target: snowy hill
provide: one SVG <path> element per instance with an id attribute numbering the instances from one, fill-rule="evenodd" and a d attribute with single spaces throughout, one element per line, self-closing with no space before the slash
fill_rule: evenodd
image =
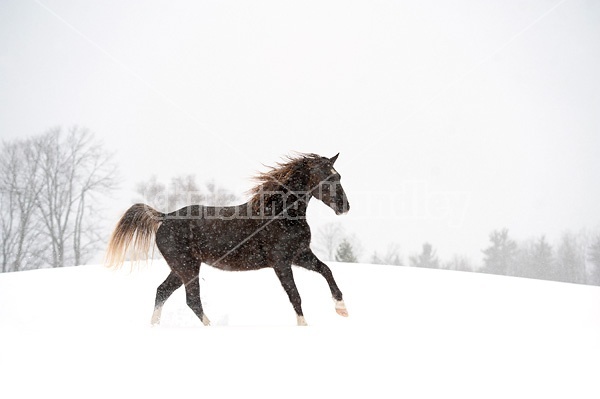
<path id="1" fill-rule="evenodd" d="M 168 275 L 163 262 L 133 270 L 110 271 L 98 266 L 33 271 L 0 275 L 0 395 L 5 398 L 53 397 L 144 398 L 149 397 L 262 398 L 365 397 L 446 398 L 530 398 L 537 397 L 600 398 L 600 288 L 478 274 L 387 266 L 331 264 L 351 315 L 347 319 L 337 316 L 326 283 L 320 276 L 298 268 L 294 270 L 309 327 L 297 327 L 294 313 L 272 270 L 231 274 L 203 266 L 201 286 L 205 309 L 214 326 L 204 327 L 186 306 L 183 290 L 178 290 L 164 307 L 161 327 L 149 326 L 156 286 Z"/>

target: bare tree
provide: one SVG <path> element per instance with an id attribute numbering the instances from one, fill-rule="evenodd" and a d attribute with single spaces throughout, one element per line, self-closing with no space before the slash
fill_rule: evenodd
<path id="1" fill-rule="evenodd" d="M 165 185 L 158 181 L 157 175 L 152 175 L 147 181 L 143 181 L 136 184 L 135 191 L 139 197 L 135 198 L 133 202 L 143 202 L 155 208 L 170 211 L 167 204 L 169 202 L 166 197 L 167 190 Z"/>
<path id="2" fill-rule="evenodd" d="M 469 271 L 471 272 L 475 270 L 473 264 L 469 258 L 465 255 L 454 254 L 450 261 L 444 263 L 443 266 L 444 269 L 460 271 Z"/>
<path id="3" fill-rule="evenodd" d="M 216 184 L 214 180 L 206 183 L 204 188 L 198 185 L 194 175 L 182 175 L 171 178 L 168 186 L 158 181 L 157 177 L 154 175 L 149 180 L 138 183 L 136 187 L 136 192 L 139 196 L 135 201 L 140 201 L 157 208 L 172 212 L 184 206 L 194 204 L 202 204 L 220 206 L 231 205 L 237 201 L 238 197 L 230 191 Z"/>
<path id="4" fill-rule="evenodd" d="M 374 252 L 371 258 L 370 262 L 373 264 L 398 265 L 402 265 L 403 261 L 402 257 L 399 243 L 389 243 L 387 249 L 385 253 L 382 257 L 376 252 Z"/>
<path id="5" fill-rule="evenodd" d="M 168 186 L 158 181 L 157 175 L 152 175 L 147 181 L 139 182 L 136 186 L 136 192 L 140 197 L 135 201 L 145 203 L 158 209 L 162 209 L 167 212 L 171 212 L 191 203 L 195 198 L 199 204 L 204 197 L 199 193 L 199 189 L 195 180 L 195 176 L 191 175 L 180 176 L 172 178 Z"/>
<path id="6" fill-rule="evenodd" d="M 34 150 L 39 154 L 42 189 L 38 195 L 37 208 L 44 224 L 50 247 L 50 262 L 53 267 L 62 267 L 68 264 L 82 265 L 97 248 L 100 228 L 96 210 L 98 195 L 109 193 L 117 187 L 116 167 L 112 162 L 112 158 L 94 138 L 88 130 L 73 126 L 64 138 L 60 128 L 56 128 L 34 140 Z"/>
<path id="7" fill-rule="evenodd" d="M 239 200 L 237 196 L 228 190 L 221 187 L 216 184 L 213 179 L 205 184 L 206 188 L 205 202 L 209 205 L 218 206 L 223 206 L 232 205 Z"/>
<path id="8" fill-rule="evenodd" d="M 44 264 L 54 267 L 61 267 L 67 264 L 82 265 L 101 244 L 98 204 L 99 195 L 110 193 L 116 186 L 116 167 L 109 156 L 88 130 L 72 127 L 66 135 L 62 135 L 60 127 L 53 129 L 42 135 L 26 140 L 17 140 L 3 145 L 0 166 L 0 233 L 2 240 L 2 271 L 21 270 L 40 267 Z"/>
<path id="9" fill-rule="evenodd" d="M 339 223 L 332 222 L 324 225 L 317 232 L 315 243 L 316 250 L 325 260 L 334 261 L 335 257 L 336 251 L 343 239 L 344 235 L 344 231 L 342 227 Z"/>
<path id="10" fill-rule="evenodd" d="M 383 258 L 384 263 L 390 265 L 402 265 L 403 261 L 401 253 L 401 248 L 399 243 L 390 243 L 387 248 L 385 255 Z"/>
<path id="11" fill-rule="evenodd" d="M 31 140 L 3 144 L 1 151 L 0 164 L 0 235 L 1 249 L 1 272 L 16 271 L 36 268 L 43 264 L 40 255 L 45 246 L 37 239 L 40 233 L 40 225 L 39 220 L 36 216 L 36 201 L 41 188 L 38 170 L 39 166 L 39 154 L 32 151 Z"/>
<path id="12" fill-rule="evenodd" d="M 170 188 L 167 196 L 169 209 L 178 209 L 184 206 L 192 204 L 199 204 L 205 202 L 205 195 L 201 191 L 196 181 L 196 177 L 193 175 L 183 175 L 181 176 L 177 176 L 172 178 L 169 185 Z"/>

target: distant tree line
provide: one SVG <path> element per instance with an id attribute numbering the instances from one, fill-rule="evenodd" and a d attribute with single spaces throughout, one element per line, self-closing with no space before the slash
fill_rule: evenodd
<path id="1" fill-rule="evenodd" d="M 583 233 L 577 234 L 567 232 L 562 235 L 555 249 L 544 236 L 518 242 L 510 238 L 508 228 L 492 231 L 489 237 L 490 245 L 482 250 L 483 258 L 483 267 L 476 267 L 468 257 L 456 254 L 449 261 L 440 261 L 431 243 L 424 243 L 420 253 L 409 256 L 409 266 L 415 267 L 478 272 L 592 285 L 600 285 L 600 233 L 592 236 Z M 320 244 L 321 254 L 327 260 L 334 260 L 342 262 L 359 262 L 352 246 L 357 244 L 356 236 L 351 240 L 346 239 L 340 226 L 329 225 L 319 231 L 320 235 L 317 240 Z M 387 252 L 381 255 L 376 252 L 366 261 L 373 264 L 404 265 L 399 244 L 389 244 Z"/>
<path id="2" fill-rule="evenodd" d="M 555 250 L 548 242 L 544 236 L 520 242 L 511 239 L 507 229 L 494 230 L 490 235 L 490 245 L 484 251 L 484 267 L 482 271 L 489 273 L 583 284 L 600 285 L 600 234 L 591 237 L 584 233 L 576 234 L 568 231 L 562 235 Z"/>
<path id="3" fill-rule="evenodd" d="M 57 267 L 85 264 L 102 244 L 99 205 L 101 197 L 111 193 L 117 186 L 117 169 L 110 155 L 86 128 L 72 127 L 66 133 L 60 128 L 54 128 L 43 134 L 27 139 L 20 139 L 2 143 L 0 150 L 0 266 L 2 272 L 16 271 L 46 267 Z"/>

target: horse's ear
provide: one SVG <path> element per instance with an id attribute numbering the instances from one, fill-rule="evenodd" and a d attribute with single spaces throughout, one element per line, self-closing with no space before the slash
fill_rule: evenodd
<path id="1" fill-rule="evenodd" d="M 339 155 L 339 153 L 334 156 L 335 157 L 330 158 L 330 161 L 332 165 L 334 164 L 337 159 Z"/>

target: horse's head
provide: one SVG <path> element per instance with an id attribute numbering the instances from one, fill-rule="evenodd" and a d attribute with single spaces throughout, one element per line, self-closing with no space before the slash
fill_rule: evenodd
<path id="1" fill-rule="evenodd" d="M 349 210 L 350 206 L 345 192 L 341 184 L 341 175 L 334 169 L 334 164 L 340 153 L 331 158 L 322 157 L 315 162 L 311 168 L 310 179 L 309 183 L 312 188 L 312 195 L 334 210 L 337 215 L 346 214 Z"/>

